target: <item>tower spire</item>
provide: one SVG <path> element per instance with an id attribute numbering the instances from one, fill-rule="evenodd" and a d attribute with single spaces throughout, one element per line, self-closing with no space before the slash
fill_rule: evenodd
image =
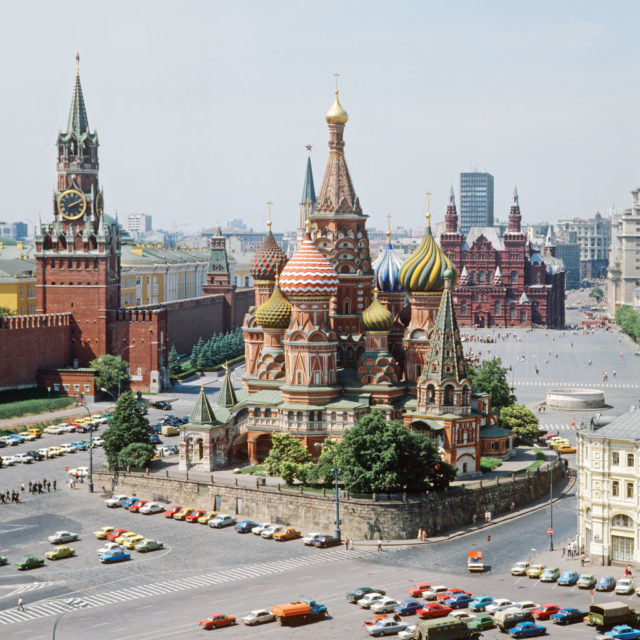
<path id="1" fill-rule="evenodd" d="M 78 51 L 76 54 L 76 72 L 73 92 L 66 133 L 68 134 L 73 133 L 77 135 L 84 134 L 89 132 L 89 124 L 81 86 L 79 70 L 79 65 L 80 57 Z"/>
<path id="2" fill-rule="evenodd" d="M 446 210 L 445 217 L 445 233 L 456 233 L 458 224 L 458 218 L 453 187 L 452 184 L 450 188 L 449 202 Z"/>
<path id="3" fill-rule="evenodd" d="M 509 215 L 509 233 L 521 233 L 521 216 L 519 204 L 519 198 L 517 189 L 517 185 L 514 186 L 513 199 Z"/>

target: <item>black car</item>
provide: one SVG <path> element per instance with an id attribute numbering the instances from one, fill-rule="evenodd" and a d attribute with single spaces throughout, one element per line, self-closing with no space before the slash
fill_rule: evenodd
<path id="1" fill-rule="evenodd" d="M 320 548 L 324 548 L 341 545 L 340 539 L 330 535 L 325 535 L 317 538 L 313 540 L 312 545 Z"/>
<path id="2" fill-rule="evenodd" d="M 171 410 L 172 406 L 168 401 L 164 400 L 162 400 L 154 402 L 152 406 L 157 409 L 166 410 Z"/>
<path id="3" fill-rule="evenodd" d="M 32 457 L 34 460 L 38 461 L 43 460 L 45 456 L 37 451 L 32 450 L 26 452 L 27 455 Z"/>

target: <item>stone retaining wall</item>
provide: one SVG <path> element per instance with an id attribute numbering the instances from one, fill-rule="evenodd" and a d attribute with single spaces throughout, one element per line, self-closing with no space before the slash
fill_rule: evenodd
<path id="1" fill-rule="evenodd" d="M 471 523 L 475 512 L 481 522 L 485 509 L 495 515 L 509 511 L 513 502 L 519 508 L 548 495 L 550 475 L 547 464 L 537 471 L 509 480 L 474 483 L 472 487 L 454 488 L 448 491 L 422 496 L 405 496 L 403 500 L 388 501 L 348 498 L 341 499 L 340 510 L 343 534 L 358 539 L 407 539 L 415 537 L 419 527 L 425 527 L 432 535 L 438 524 L 442 533 Z M 210 483 L 133 473 L 120 473 L 116 477 L 106 472 L 94 472 L 94 486 L 116 493 L 134 494 L 143 499 L 165 500 L 170 503 L 227 513 L 262 522 L 268 521 L 295 526 L 303 530 L 334 531 L 335 503 L 333 496 L 308 492 L 304 494 L 267 486 L 252 488 L 219 484 Z M 563 477 L 559 462 L 555 462 L 554 484 Z"/>

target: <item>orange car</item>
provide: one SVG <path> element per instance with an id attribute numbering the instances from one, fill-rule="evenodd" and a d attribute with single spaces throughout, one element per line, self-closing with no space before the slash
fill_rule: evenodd
<path id="1" fill-rule="evenodd" d="M 301 536 L 301 532 L 291 527 L 288 527 L 283 530 L 273 534 L 273 539 L 277 541 L 283 541 L 295 539 L 299 538 Z"/>
<path id="2" fill-rule="evenodd" d="M 206 511 L 202 510 L 195 510 L 190 513 L 190 514 L 186 516 L 185 521 L 193 523 L 194 522 L 198 522 L 198 519 L 206 514 Z"/>
<path id="3" fill-rule="evenodd" d="M 176 505 L 164 511 L 164 516 L 168 518 L 174 518 L 172 517 L 184 507 L 180 506 Z"/>
<path id="4" fill-rule="evenodd" d="M 177 520 L 179 520 L 184 521 L 188 515 L 189 515 L 194 511 L 193 508 L 191 508 L 183 507 L 181 510 L 174 514 L 173 518 Z"/>
<path id="5" fill-rule="evenodd" d="M 424 592 L 431 590 L 431 584 L 424 582 L 418 583 L 413 587 L 408 589 L 409 595 L 415 598 L 422 596 Z"/>
<path id="6" fill-rule="evenodd" d="M 229 616 L 225 614 L 218 613 L 214 613 L 204 619 L 200 620 L 199 624 L 205 629 L 209 630 L 222 627 L 234 625 L 236 624 L 236 620 L 234 616 Z"/>

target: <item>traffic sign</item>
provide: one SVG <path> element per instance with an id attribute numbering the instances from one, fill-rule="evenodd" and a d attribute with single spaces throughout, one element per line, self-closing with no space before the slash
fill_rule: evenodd
<path id="1" fill-rule="evenodd" d="M 553 529 L 552 528 L 548 528 L 547 532 L 550 537 L 553 533 Z"/>

